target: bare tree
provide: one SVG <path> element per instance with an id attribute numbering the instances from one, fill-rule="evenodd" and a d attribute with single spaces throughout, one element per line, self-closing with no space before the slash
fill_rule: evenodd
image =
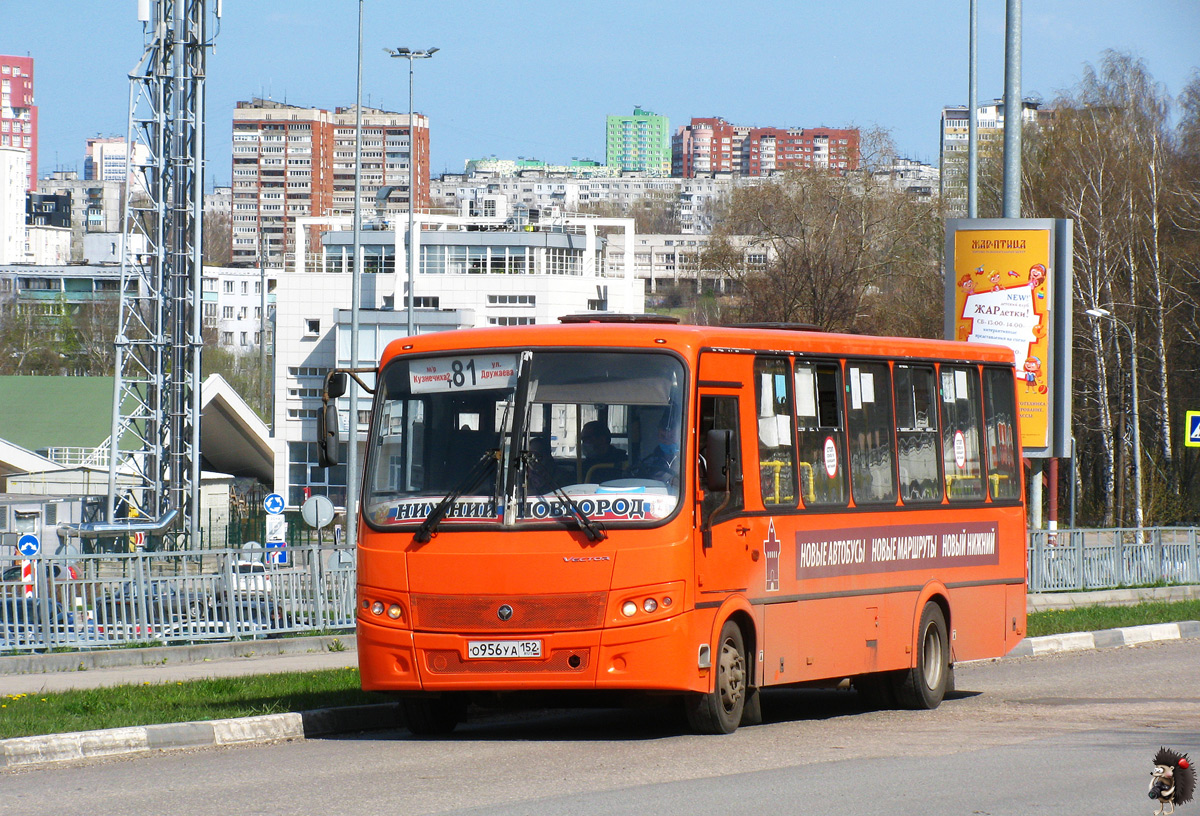
<path id="1" fill-rule="evenodd" d="M 719 205 L 714 233 L 705 257 L 705 267 L 718 270 L 739 285 L 738 317 L 743 320 L 811 323 L 830 331 L 886 333 L 899 327 L 894 298 L 905 291 L 937 292 L 936 301 L 916 305 L 916 317 L 904 329 L 940 333 L 941 290 L 939 264 L 941 238 L 936 205 L 918 202 L 892 186 L 885 172 L 896 154 L 886 131 L 876 130 L 863 134 L 859 171 L 851 173 L 812 170 L 789 173 L 773 183 L 736 188 Z"/>

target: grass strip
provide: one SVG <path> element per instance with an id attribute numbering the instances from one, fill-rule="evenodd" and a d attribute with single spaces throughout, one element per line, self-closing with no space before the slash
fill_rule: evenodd
<path id="1" fill-rule="evenodd" d="M 385 702 L 387 696 L 361 691 L 357 667 L 309 672 L 254 675 L 181 682 L 119 686 L 48 693 L 0 695 L 0 739 L 15 737 L 134 726 L 220 719 Z"/>
<path id="2" fill-rule="evenodd" d="M 1027 634 L 1031 637 L 1076 632 L 1083 632 L 1160 623 L 1165 623 L 1200 619 L 1200 599 L 1176 602 L 1150 601 L 1128 606 L 1092 606 L 1061 610 L 1052 610 L 1032 613 L 1027 616 Z"/>
<path id="3" fill-rule="evenodd" d="M 361 691 L 358 669 L 351 667 L 310 672 L 255 675 L 170 683 L 121 686 L 50 693 L 21 694 L 0 696 L 0 739 L 24 736 L 181 722 L 209 720 L 387 702 L 388 696 Z M 1028 636 L 1036 636 L 1200 619 L 1200 600 L 1176 602 L 1147 602 L 1131 606 L 1082 608 L 1031 613 L 1027 619 Z"/>

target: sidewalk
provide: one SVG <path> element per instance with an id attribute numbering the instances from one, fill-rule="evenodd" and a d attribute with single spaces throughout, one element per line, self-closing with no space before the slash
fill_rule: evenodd
<path id="1" fill-rule="evenodd" d="M 175 682 L 215 677 L 342 668 L 358 665 L 354 634 L 91 652 L 0 657 L 0 695 L 134 684 Z M 0 740 L 0 770 L 171 749 L 261 743 L 402 726 L 398 706 L 391 703 L 225 720 L 157 725 Z M 1190 621 L 1092 632 L 1084 632 L 1023 639 L 1008 657 L 1017 657 L 1132 645 L 1153 641 L 1200 638 L 1200 622 Z M 1113 605 L 1200 597 L 1199 587 L 1172 587 L 1151 589 L 1030 596 L 1029 611 L 1098 604 Z"/>

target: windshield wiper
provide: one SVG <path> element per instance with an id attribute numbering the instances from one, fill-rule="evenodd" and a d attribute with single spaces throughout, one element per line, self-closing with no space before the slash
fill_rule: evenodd
<path id="1" fill-rule="evenodd" d="M 603 526 L 598 522 L 589 518 L 583 511 L 581 507 L 555 480 L 550 491 L 571 510 L 572 515 L 591 543 L 607 539 L 607 533 Z M 526 473 L 531 472 L 539 463 L 537 454 L 526 449 L 521 451 L 521 464 Z M 545 495 L 544 491 L 538 495 Z"/>
<path id="2" fill-rule="evenodd" d="M 416 542 L 421 544 L 428 543 L 434 534 L 438 524 L 445 516 L 456 500 L 465 492 L 473 488 L 486 473 L 490 465 L 498 461 L 500 456 L 500 449 L 492 449 L 485 452 L 455 488 L 445 496 L 426 518 L 420 526 L 414 536 Z"/>

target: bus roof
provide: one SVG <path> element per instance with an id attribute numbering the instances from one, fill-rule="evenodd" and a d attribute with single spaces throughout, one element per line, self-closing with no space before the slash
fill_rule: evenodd
<path id="1" fill-rule="evenodd" d="M 612 322 L 598 320 L 593 322 L 465 329 L 426 334 L 393 340 L 385 350 L 382 363 L 403 352 L 419 354 L 480 349 L 576 346 L 650 348 L 671 348 L 690 358 L 706 348 L 734 351 L 758 351 L 837 356 L 845 355 L 921 359 L 933 358 L 1013 365 L 1014 351 L 1004 346 L 929 339 L 831 333 L 772 328 L 714 326 L 662 323 Z"/>

